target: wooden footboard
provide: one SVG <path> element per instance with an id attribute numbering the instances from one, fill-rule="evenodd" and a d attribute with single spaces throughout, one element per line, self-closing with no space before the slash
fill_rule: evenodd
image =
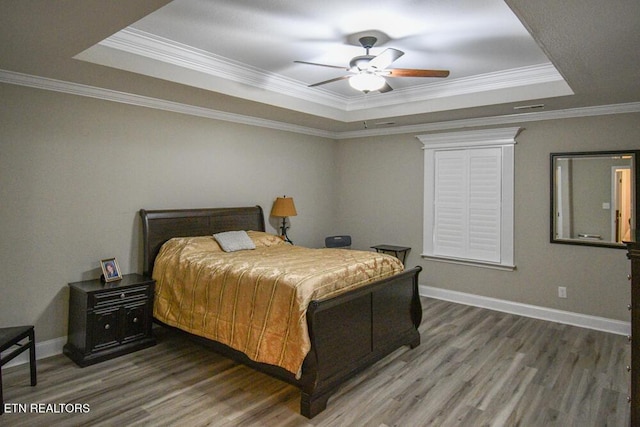
<path id="1" fill-rule="evenodd" d="M 312 346 L 311 351 L 305 360 L 301 385 L 301 415 L 311 418 L 326 408 L 328 398 L 341 384 L 372 364 L 404 345 L 415 347 L 420 344 L 420 337 L 417 329 L 421 323 L 422 311 L 418 293 L 418 276 L 422 268 L 418 266 L 412 269 L 348 293 L 323 301 L 313 301 L 306 312 Z"/>

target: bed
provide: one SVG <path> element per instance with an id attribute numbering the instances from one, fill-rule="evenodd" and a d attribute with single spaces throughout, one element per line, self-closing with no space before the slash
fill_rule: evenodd
<path id="1" fill-rule="evenodd" d="M 204 342 L 216 351 L 241 363 L 294 385 L 301 390 L 300 413 L 310 419 L 325 409 L 329 398 L 340 385 L 361 371 L 402 346 L 416 347 L 421 342 L 417 327 L 421 324 L 422 311 L 418 293 L 418 278 L 421 268 L 415 267 L 326 298 L 309 300 L 305 315 L 305 330 L 310 346 L 303 359 L 299 370 L 287 369 L 274 363 L 262 362 L 217 340 L 193 334 L 188 328 L 178 327 L 195 338 Z M 259 206 L 249 207 L 199 209 L 141 210 L 143 237 L 143 257 L 144 273 L 150 276 L 154 274 L 154 265 L 165 243 L 183 240 L 178 238 L 196 238 L 229 231 L 265 232 L 264 213 Z M 159 323 L 167 324 L 161 320 L 156 319 Z"/>

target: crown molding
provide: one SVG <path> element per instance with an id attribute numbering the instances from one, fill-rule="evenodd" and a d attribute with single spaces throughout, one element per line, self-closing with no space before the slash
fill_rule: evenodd
<path id="1" fill-rule="evenodd" d="M 285 131 L 332 139 L 336 139 L 337 133 L 283 122 L 258 118 L 250 116 L 232 113 L 170 101 L 80 84 L 24 74 L 0 69 L 0 83 L 5 83 L 41 89 L 132 105 L 156 109 L 229 122 Z"/>
<path id="2" fill-rule="evenodd" d="M 178 67 L 200 72 L 209 75 L 309 101 L 339 109 L 345 109 L 347 98 L 325 90 L 311 90 L 307 88 L 305 83 L 291 79 L 236 61 L 162 37 L 129 26 L 97 44 L 99 45 L 174 65 Z M 85 55 L 81 53 L 78 58 L 83 59 Z"/>
<path id="3" fill-rule="evenodd" d="M 302 134 L 336 140 L 377 136 L 382 136 L 411 133 L 415 134 L 476 127 L 490 126 L 572 118 L 631 113 L 640 113 L 640 102 L 595 106 L 551 111 L 520 113 L 516 114 L 446 121 L 395 127 L 338 132 L 324 130 L 211 109 L 101 88 L 0 69 L 0 83 L 11 84 L 115 102 L 218 120 Z"/>
<path id="4" fill-rule="evenodd" d="M 104 64 L 104 58 L 100 56 L 100 48 L 111 49 L 177 67 L 169 73 L 173 79 L 181 79 L 182 83 L 213 90 L 217 90 L 229 95 L 244 97 L 256 101 L 269 103 L 269 97 L 261 91 L 261 96 L 241 86 L 232 86 L 209 79 L 200 80 L 189 77 L 179 77 L 177 70 L 188 70 L 282 96 L 282 95 L 328 108 L 332 111 L 327 117 L 335 119 L 345 112 L 355 112 L 393 106 L 400 108 L 421 108 L 414 104 L 427 102 L 433 112 L 449 109 L 447 99 L 458 96 L 472 96 L 480 105 L 484 105 L 480 94 L 488 96 L 490 92 L 506 89 L 524 89 L 534 86 L 538 95 L 540 85 L 555 85 L 547 90 L 546 96 L 558 96 L 574 94 L 552 64 L 548 63 L 455 79 L 449 79 L 395 90 L 390 93 L 374 93 L 345 96 L 320 88 L 309 88 L 306 83 L 279 75 L 153 34 L 129 26 L 76 56 L 77 59 Z M 162 73 L 159 68 L 150 65 L 133 71 L 140 72 Z M 287 102 L 279 99 L 271 101 L 276 105 L 288 107 L 277 103 Z M 119 67 L 117 61 L 106 65 Z M 361 118 L 347 115 L 350 119 L 357 120 Z M 518 96 L 513 91 L 512 96 Z"/>
<path id="5" fill-rule="evenodd" d="M 340 132 L 336 139 L 345 139 L 413 133 L 435 132 L 476 127 L 491 126 L 551 120 L 608 115 L 634 113 L 640 112 L 640 102 L 632 102 L 634 103 L 615 104 L 587 107 L 574 108 L 542 112 L 534 112 L 495 116 L 447 121 L 395 127 Z"/>

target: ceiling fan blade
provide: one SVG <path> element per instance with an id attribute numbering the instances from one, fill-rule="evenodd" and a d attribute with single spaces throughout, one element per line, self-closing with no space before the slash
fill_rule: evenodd
<path id="1" fill-rule="evenodd" d="M 346 75 L 344 76 L 343 76 L 320 82 L 313 84 L 312 84 L 307 87 L 314 87 L 325 84 L 330 83 L 337 81 L 346 79 L 350 77 L 350 75 Z"/>
<path id="2" fill-rule="evenodd" d="M 344 70 L 348 70 L 349 69 L 343 66 L 337 66 L 325 64 L 317 63 L 302 61 L 297 61 L 297 60 L 293 62 L 303 64 L 318 66 L 333 68 Z"/>
<path id="3" fill-rule="evenodd" d="M 386 77 L 445 77 L 449 76 L 450 71 L 446 70 L 431 70 L 409 69 L 388 69 L 389 74 L 385 74 Z"/>
<path id="4" fill-rule="evenodd" d="M 393 90 L 393 89 L 388 83 L 384 83 L 386 84 L 381 88 L 379 90 L 380 93 L 385 93 Z"/>
<path id="5" fill-rule="evenodd" d="M 405 53 L 396 49 L 388 48 L 368 62 L 367 69 L 382 70 L 390 65 Z"/>

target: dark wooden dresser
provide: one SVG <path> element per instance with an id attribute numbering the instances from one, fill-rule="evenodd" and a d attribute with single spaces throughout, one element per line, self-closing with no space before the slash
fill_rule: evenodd
<path id="1" fill-rule="evenodd" d="M 155 281 L 146 276 L 135 274 L 123 275 L 122 280 L 105 283 L 99 279 L 70 283 L 68 341 L 63 350 L 64 354 L 83 367 L 151 346 L 156 343 L 152 333 L 152 316 Z"/>
<path id="2" fill-rule="evenodd" d="M 627 242 L 628 257 L 631 261 L 631 273 L 630 277 L 631 283 L 631 303 L 630 307 L 631 313 L 631 353 L 630 386 L 630 410 L 631 426 L 640 426 L 640 242 Z"/>

